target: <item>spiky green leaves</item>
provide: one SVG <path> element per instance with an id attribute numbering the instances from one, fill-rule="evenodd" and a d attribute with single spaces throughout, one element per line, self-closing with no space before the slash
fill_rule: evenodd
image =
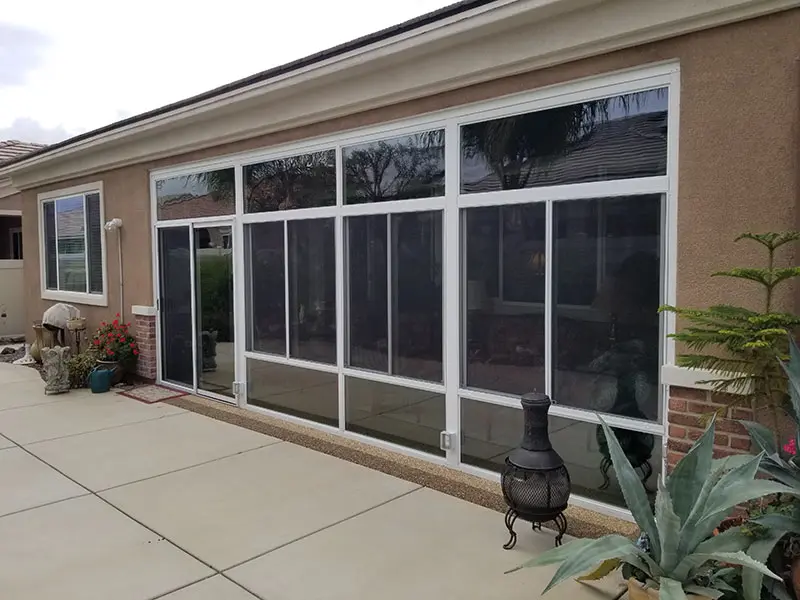
<path id="1" fill-rule="evenodd" d="M 713 445 L 715 426 L 713 422 L 665 481 L 659 481 L 654 512 L 651 508 L 643 485 L 624 453 L 612 429 L 600 418 L 615 473 L 628 507 L 637 523 L 650 539 L 651 553 L 647 554 L 626 538 L 619 536 L 606 536 L 597 540 L 579 540 L 547 552 L 523 566 L 533 566 L 562 563 L 545 591 L 549 590 L 566 579 L 583 574 L 600 564 L 588 578 L 596 578 L 621 565 L 627 564 L 635 567 L 661 588 L 661 598 L 679 598 L 694 589 L 698 589 L 698 577 L 707 570 L 709 563 L 720 562 L 737 565 L 761 575 L 748 575 L 748 582 L 762 581 L 764 576 L 777 578 L 761 561 L 745 552 L 754 539 L 737 527 L 715 537 L 712 532 L 737 504 L 769 494 L 792 492 L 789 488 L 777 482 L 754 479 L 763 455 L 733 457 L 722 460 L 713 460 Z M 719 590 L 727 585 L 720 577 Z M 748 596 L 746 600 L 758 600 L 758 596 Z M 715 584 L 702 583 L 713 588 Z"/>

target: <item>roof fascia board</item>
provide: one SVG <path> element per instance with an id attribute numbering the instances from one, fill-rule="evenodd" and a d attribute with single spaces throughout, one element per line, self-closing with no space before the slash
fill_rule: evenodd
<path id="1" fill-rule="evenodd" d="M 157 122 L 136 124 L 131 130 L 114 132 L 102 139 L 88 140 L 79 147 L 63 149 L 58 156 L 46 154 L 7 168 L 19 188 L 175 155 L 359 112 L 623 48 L 800 6 L 800 0 L 707 0 L 703 3 L 687 0 L 653 3 L 647 11 L 635 10 L 639 0 L 589 0 L 551 0 L 548 4 L 551 16 L 555 3 L 571 2 L 570 7 L 582 6 L 584 10 L 564 12 L 548 21 L 546 27 L 530 27 L 531 13 L 520 12 L 523 5 L 535 4 L 541 14 L 543 2 L 505 2 L 493 13 L 496 18 L 504 8 L 505 29 L 503 35 L 486 35 L 486 27 L 502 30 L 499 18 L 479 26 L 467 12 L 446 22 L 452 28 L 448 34 L 450 46 L 441 50 L 444 36 L 422 42 L 423 33 L 415 31 L 353 56 L 337 57 L 336 62 L 265 83 L 246 91 L 238 90 L 236 98 L 218 99 L 178 115 L 163 116 Z M 408 60 L 386 67 L 413 50 L 438 44 L 439 48 L 420 62 Z M 348 78 L 359 76 L 359 85 L 347 85 Z M 470 40 L 480 38 L 480 46 L 470 49 Z M 518 10 L 514 19 L 509 12 L 512 3 Z M 308 94 L 311 88 L 324 89 L 324 93 Z M 65 161 L 56 169 L 56 159 Z M 445 27 L 441 22 L 428 27 Z M 390 51 L 384 46 L 398 44 Z M 596 24 L 587 31 L 586 23 Z"/>

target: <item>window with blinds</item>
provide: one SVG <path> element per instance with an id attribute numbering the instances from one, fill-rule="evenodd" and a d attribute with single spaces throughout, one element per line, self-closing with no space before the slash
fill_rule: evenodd
<path id="1" fill-rule="evenodd" d="M 42 201 L 42 218 L 44 279 L 45 289 L 53 291 L 102 295 L 104 291 L 103 271 L 102 222 L 100 193 L 95 190 L 64 197 Z"/>

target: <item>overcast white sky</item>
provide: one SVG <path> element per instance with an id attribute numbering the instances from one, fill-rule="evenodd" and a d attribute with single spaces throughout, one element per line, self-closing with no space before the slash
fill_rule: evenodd
<path id="1" fill-rule="evenodd" d="M 0 138 L 51 143 L 203 91 L 372 32 L 450 4 L 454 0 L 403 0 L 395 3 L 376 0 L 230 0 L 215 1 L 151 0 L 123 3 L 100 0 L 21 0 L 1 3 L 0 16 Z"/>

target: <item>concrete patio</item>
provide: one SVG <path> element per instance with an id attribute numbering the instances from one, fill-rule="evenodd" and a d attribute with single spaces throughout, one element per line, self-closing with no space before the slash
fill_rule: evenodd
<path id="1" fill-rule="evenodd" d="M 0 593 L 3 598 L 42 600 L 145 600 L 159 598 L 171 600 L 327 600 L 459 598 L 525 600 L 538 597 L 553 569 L 526 570 L 507 575 L 503 573 L 552 545 L 552 536 L 518 525 L 519 542 L 512 552 L 501 549 L 506 537 L 501 514 L 427 488 L 318 452 L 166 404 L 149 405 L 112 393 L 93 395 L 85 390 L 47 397 L 36 370 L 0 363 Z M 616 597 L 621 589 L 616 580 L 593 586 L 570 582 L 550 596 L 586 600 Z"/>

